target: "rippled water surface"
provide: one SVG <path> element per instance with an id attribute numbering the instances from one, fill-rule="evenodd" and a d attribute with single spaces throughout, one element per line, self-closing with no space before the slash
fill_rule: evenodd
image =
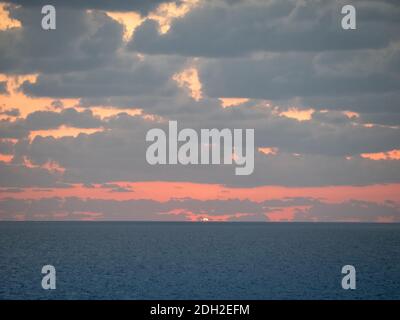
<path id="1" fill-rule="evenodd" d="M 0 299 L 400 299 L 400 224 L 280 223 L 169 223 L 147 222 L 0 222 Z M 347 292 L 341 288 L 341 267 L 348 264 L 355 265 L 357 273 L 357 290 Z M 47 264 L 55 265 L 57 273 L 57 289 L 52 291 L 41 289 L 41 267 Z"/>

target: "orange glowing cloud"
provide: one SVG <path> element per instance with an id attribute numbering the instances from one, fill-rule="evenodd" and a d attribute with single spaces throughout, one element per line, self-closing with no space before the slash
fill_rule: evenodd
<path id="1" fill-rule="evenodd" d="M 8 9 L 9 5 L 10 4 L 0 3 L 0 31 L 2 31 L 13 28 L 17 28 L 21 27 L 21 22 L 17 20 L 10 17 Z"/>
<path id="2" fill-rule="evenodd" d="M 13 155 L 3 154 L 0 153 L 0 162 L 10 163 L 13 158 Z"/>
<path id="3" fill-rule="evenodd" d="M 193 67 L 186 69 L 179 73 L 177 73 L 173 76 L 173 80 L 177 82 L 180 87 L 188 89 L 191 97 L 195 100 L 198 101 L 203 98 L 202 97 L 202 85 L 200 81 L 197 69 Z"/>
<path id="4" fill-rule="evenodd" d="M 151 12 L 148 16 L 149 19 L 152 19 L 157 21 L 159 25 L 159 31 L 162 35 L 168 32 L 171 26 L 171 24 L 174 19 L 183 17 L 199 3 L 199 0 L 184 0 L 179 4 L 173 2 L 163 3 L 159 5 L 155 11 Z"/>
<path id="5" fill-rule="evenodd" d="M 22 192 L 16 193 L 10 192 L 5 189 L 0 189 L 0 200 L 9 197 L 20 199 L 33 199 L 57 197 L 63 198 L 68 197 L 73 197 L 110 200 L 132 200 L 145 199 L 163 202 L 173 199 L 178 199 L 191 198 L 197 200 L 227 200 L 231 199 L 246 200 L 257 202 L 275 199 L 295 198 L 299 197 L 316 199 L 320 199 L 327 203 L 340 203 L 350 200 L 348 199 L 371 201 L 380 203 L 389 200 L 400 204 L 400 184 L 389 184 L 358 186 L 341 186 L 307 187 L 263 186 L 249 188 L 232 188 L 216 184 L 204 184 L 185 182 L 127 182 L 121 181 L 119 182 L 109 182 L 127 190 L 126 192 L 110 192 L 110 188 L 105 188 L 98 184 L 87 187 L 80 184 L 75 184 L 68 188 L 62 188 L 48 189 L 44 190 L 35 188 L 25 188 Z"/>
<path id="6" fill-rule="evenodd" d="M 298 121 L 304 121 L 311 120 L 313 114 L 315 110 L 311 109 L 299 109 L 295 107 L 291 107 L 293 108 L 290 108 L 286 111 L 280 113 L 279 115 L 282 116 L 289 118 L 294 119 Z"/>
<path id="7" fill-rule="evenodd" d="M 55 99 L 43 97 L 29 97 L 24 94 L 19 88 L 22 83 L 26 81 L 33 83 L 35 83 L 37 79 L 37 74 L 10 76 L 4 74 L 0 74 L 0 81 L 6 81 L 8 94 L 0 94 L 0 106 L 4 109 L 18 108 L 22 117 L 26 117 L 29 113 L 46 109 L 52 109 L 51 105 L 54 100 Z M 66 107 L 72 107 L 79 104 L 79 99 L 60 99 L 59 101 Z"/>
<path id="8" fill-rule="evenodd" d="M 249 101 L 249 99 L 247 98 L 227 98 L 221 97 L 219 99 L 223 108 L 231 107 L 240 105 Z"/>
<path id="9" fill-rule="evenodd" d="M 124 26 L 124 41 L 130 40 L 134 34 L 135 29 L 141 25 L 146 19 L 151 19 L 157 21 L 159 27 L 159 31 L 162 35 L 168 32 L 174 19 L 180 18 L 184 16 L 198 4 L 199 0 L 183 0 L 178 4 L 174 2 L 165 3 L 161 3 L 155 10 L 149 13 L 147 17 L 141 17 L 139 13 L 135 12 L 129 12 L 107 11 L 106 14 L 110 17 Z"/>
<path id="10" fill-rule="evenodd" d="M 126 41 L 130 40 L 134 32 L 134 31 L 144 20 L 138 13 L 134 12 L 106 12 L 107 15 L 124 26 L 124 41 Z"/>
<path id="11" fill-rule="evenodd" d="M 119 108 L 117 109 L 110 106 L 94 106 L 89 108 L 92 111 L 93 115 L 98 117 L 101 119 L 103 119 L 115 116 L 121 113 L 125 113 L 131 116 L 136 116 L 141 115 L 143 114 L 143 110 L 139 108 L 135 108 L 127 109 L 126 108 L 122 109 Z M 78 107 L 74 108 L 79 111 L 83 111 L 87 109 L 86 108 Z"/>
<path id="12" fill-rule="evenodd" d="M 381 160 L 400 160 L 400 150 L 398 149 L 393 149 L 393 150 L 385 152 L 373 153 L 362 153 L 360 156 L 363 158 L 376 161 Z"/>
<path id="13" fill-rule="evenodd" d="M 344 111 L 343 114 L 344 114 L 350 119 L 354 118 L 358 118 L 360 117 L 359 113 L 358 113 L 351 111 Z"/>
<path id="14" fill-rule="evenodd" d="M 258 148 L 258 150 L 259 152 L 264 154 L 267 155 L 276 155 L 278 152 L 278 148 L 272 147 L 262 147 Z"/>
<path id="15" fill-rule="evenodd" d="M 80 134 L 92 134 L 97 132 L 101 132 L 105 129 L 101 128 L 80 128 L 70 127 L 64 125 L 56 129 L 40 130 L 35 130 L 30 132 L 29 138 L 32 140 L 36 137 L 38 136 L 45 137 L 51 137 L 49 136 L 56 138 L 66 137 L 67 136 L 76 137 Z"/>

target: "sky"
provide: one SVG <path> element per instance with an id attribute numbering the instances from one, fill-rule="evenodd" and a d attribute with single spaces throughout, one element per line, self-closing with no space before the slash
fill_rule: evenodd
<path id="1" fill-rule="evenodd" d="M 125 220 L 198 221 L 204 218 L 214 221 L 400 222 L 400 4 L 395 0 L 363 0 L 341 1 L 304 0 L 187 0 L 94 1 L 51 0 L 56 10 L 56 30 L 43 30 L 41 8 L 50 1 L 11 0 L 0 3 L 0 220 Z M 179 128 L 232 128 L 255 129 L 255 170 L 250 176 L 236 176 L 230 165 L 166 165 L 152 166 L 146 162 L 146 133 L 153 128 L 167 128 L 169 120 L 177 120 Z M 343 30 L 341 7 L 350 3 L 356 8 L 357 30 Z"/>

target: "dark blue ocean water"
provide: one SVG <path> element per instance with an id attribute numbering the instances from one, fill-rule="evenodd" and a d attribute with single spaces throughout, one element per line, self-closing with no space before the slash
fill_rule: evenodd
<path id="1" fill-rule="evenodd" d="M 299 223 L 190 223 L 123 222 L 0 222 L 0 299 L 400 299 L 400 224 L 335 224 Z M 57 289 L 49 292 L 41 288 L 41 267 L 47 264 L 55 265 L 57 272 Z M 341 267 L 347 264 L 355 265 L 357 272 L 357 289 L 344 291 L 341 287 Z"/>

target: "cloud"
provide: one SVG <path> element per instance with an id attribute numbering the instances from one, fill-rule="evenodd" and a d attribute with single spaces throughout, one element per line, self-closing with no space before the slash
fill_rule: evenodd
<path id="1" fill-rule="evenodd" d="M 67 127 L 82 128 L 100 128 L 102 124 L 102 120 L 94 115 L 91 110 L 78 111 L 73 108 L 66 108 L 59 112 L 49 111 L 36 111 L 28 114 L 26 118 L 19 118 L 15 120 L 6 119 L 0 121 L 0 138 L 23 138 L 28 136 L 31 131 L 55 129 L 63 126 Z"/>
<path id="2" fill-rule="evenodd" d="M 20 112 L 18 108 L 14 108 L 5 110 L 2 110 L 0 107 L 0 115 L 3 115 L 12 117 L 16 117 L 20 116 Z"/>
<path id="3" fill-rule="evenodd" d="M 329 222 L 339 221 L 356 222 L 400 222 L 400 212 L 399 207 L 392 203 L 388 202 L 381 204 L 364 201 L 351 200 L 346 202 L 338 204 L 327 204 L 321 203 L 311 207 L 301 212 L 297 212 L 295 219 L 300 221 L 305 220 Z"/>
<path id="4" fill-rule="evenodd" d="M 56 174 L 51 172 L 46 169 L 37 167 L 32 167 L 30 168 L 22 164 L 5 164 L 4 162 L 0 162 L 0 177 L 1 175 L 0 186 L 10 188 L 33 187 L 48 187 L 50 188 L 67 187 L 67 184 L 59 182 L 59 178 Z"/>
<path id="5" fill-rule="evenodd" d="M 6 94 L 7 92 L 7 82 L 5 81 L 0 81 L 0 94 Z"/>
<path id="6" fill-rule="evenodd" d="M 158 33 L 156 22 L 151 20 L 146 21 L 136 29 L 131 45 L 131 49 L 150 54 L 176 54 L 199 57 L 224 57 L 241 56 L 260 51 L 278 52 L 297 51 L 311 51 L 318 52 L 330 50 L 349 50 L 386 47 L 394 39 L 399 39 L 398 29 L 399 23 L 397 18 L 400 13 L 398 6 L 391 1 L 357 1 L 353 4 L 357 7 L 357 32 L 346 32 L 341 27 L 341 8 L 348 3 L 341 2 L 331 2 L 276 0 L 268 1 L 241 1 L 233 5 L 218 1 L 209 1 L 198 7 L 182 18 L 174 21 L 168 33 L 162 35 Z"/>
<path id="7" fill-rule="evenodd" d="M 14 150 L 14 143 L 8 140 L 0 140 L 0 154 L 6 154 L 8 155 L 13 154 Z"/>
<path id="8" fill-rule="evenodd" d="M 121 193 L 128 192 L 126 193 L 135 192 L 128 186 L 126 186 L 124 187 L 117 184 L 109 183 L 105 183 L 101 185 L 101 188 L 104 188 L 109 190 L 109 192 L 123 192 Z"/>
<path id="9" fill-rule="evenodd" d="M 40 164 L 52 160 L 58 163 L 66 169 L 64 177 L 65 181 L 74 182 L 139 181 L 157 180 L 178 181 L 189 181 L 205 183 L 219 183 L 238 186 L 273 185 L 292 185 L 301 186 L 385 183 L 396 182 L 399 178 L 399 161 L 383 164 L 356 156 L 350 160 L 334 154 L 355 153 L 353 145 L 356 141 L 340 134 L 332 140 L 328 133 L 326 139 L 322 138 L 316 146 L 312 144 L 319 140 L 312 141 L 308 144 L 305 140 L 301 147 L 297 147 L 295 142 L 302 136 L 290 135 L 278 145 L 282 148 L 285 143 L 288 151 L 280 152 L 274 156 L 266 156 L 260 153 L 256 153 L 255 164 L 255 174 L 248 177 L 237 178 L 233 175 L 233 166 L 149 166 L 142 155 L 146 153 L 146 145 L 144 139 L 147 128 L 155 127 L 138 118 L 122 116 L 130 121 L 131 125 L 124 127 L 90 135 L 81 135 L 75 138 L 67 137 L 56 139 L 51 137 L 41 138 L 35 138 L 25 151 L 25 156 L 35 163 Z M 360 140 L 360 149 L 373 147 L 368 140 L 369 137 L 377 138 L 374 134 L 368 135 L 363 129 L 360 134 L 356 134 Z M 303 149 L 308 145 L 308 152 L 297 156 L 292 153 Z M 338 149 L 337 145 L 343 138 L 348 140 Z M 328 143 L 326 150 L 322 148 L 324 141 Z M 364 132 L 366 141 L 361 142 Z M 280 141 L 278 135 L 275 142 Z M 393 143 L 398 144 L 393 138 Z"/>
<path id="10" fill-rule="evenodd" d="M 282 100 L 315 98 L 313 107 L 321 109 L 340 108 L 351 108 L 356 111 L 361 111 L 365 108 L 361 103 L 346 105 L 333 106 L 328 103 L 326 98 L 332 97 L 341 99 L 345 97 L 362 98 L 363 94 L 383 96 L 387 94 L 399 93 L 399 72 L 388 62 L 378 67 L 371 68 L 368 62 L 363 65 L 365 69 L 362 73 L 346 68 L 347 62 L 343 61 L 343 66 L 338 62 L 337 68 L 343 68 L 343 72 L 329 72 L 322 69 L 321 54 L 317 55 L 310 53 L 282 53 L 267 55 L 257 59 L 249 58 L 214 60 L 206 60 L 200 64 L 199 73 L 205 94 L 211 97 L 230 97 L 234 96 L 248 98 L 273 100 L 278 101 Z M 400 55 L 400 46 L 396 46 L 395 54 Z M 324 103 L 317 103 L 316 98 L 324 99 Z M 323 66 L 327 68 L 327 61 Z"/>
<path id="11" fill-rule="evenodd" d="M 45 111 L 37 111 L 29 114 L 24 121 L 24 127 L 30 130 L 35 130 L 52 129 L 57 128 L 63 125 L 69 126 L 77 128 L 97 128 L 102 125 L 102 121 L 98 118 L 94 116 L 91 110 L 85 110 L 80 112 L 73 108 L 68 108 L 60 111 L 61 112 Z"/>
<path id="12" fill-rule="evenodd" d="M 281 198 L 258 202 L 231 197 L 230 201 L 181 199 L 159 202 L 154 199 L 163 196 L 163 186 L 150 192 L 152 199 L 121 201 L 139 193 L 129 184 L 144 181 L 171 181 L 201 183 L 204 188 L 213 184 L 241 188 L 250 194 L 259 186 L 325 187 L 332 186 L 365 186 L 365 199 L 371 196 L 372 184 L 398 183 L 400 179 L 399 142 L 400 61 L 399 6 L 393 1 L 354 1 L 358 18 L 357 31 L 346 31 L 340 28 L 340 9 L 344 2 L 263 0 L 203 1 L 182 16 L 157 9 L 158 21 L 153 11 L 161 1 L 54 1 L 57 11 L 57 30 L 45 33 L 40 26 L 42 1 L 14 0 L 8 8 L 11 18 L 21 22 L 21 26 L 0 31 L 0 145 L 0 171 L 2 191 L 28 189 L 11 195 L 20 199 L 20 203 L 4 202 L 3 217 L 13 219 L 17 213 L 31 219 L 154 219 L 185 220 L 206 217 L 239 221 L 291 220 L 324 221 L 338 220 L 383 221 L 398 221 L 398 208 L 392 204 L 347 199 L 339 203 L 328 203 L 316 198 Z M 146 163 L 146 131 L 156 127 L 165 129 L 168 120 L 177 120 L 179 128 L 254 128 L 256 135 L 256 154 L 254 175 L 246 177 L 235 177 L 233 166 L 151 166 Z M 114 200 L 70 198 L 24 201 L 23 195 L 51 193 L 43 190 L 32 192 L 33 188 L 59 189 L 81 183 L 87 186 L 98 185 L 92 190 L 85 189 L 82 195 L 101 193 Z M 140 12 L 144 22 L 135 29 L 129 43 L 123 25 L 104 12 L 125 13 Z"/>
<path id="13" fill-rule="evenodd" d="M 36 82 L 25 81 L 21 88 L 28 96 L 62 98 L 81 98 L 83 103 L 89 106 L 95 104 L 112 105 L 116 107 L 128 107 L 137 106 L 151 109 L 159 115 L 180 112 L 193 102 L 182 97 L 186 93 L 173 79 L 187 70 L 193 70 L 200 76 L 195 87 L 203 89 L 195 96 L 205 105 L 207 98 L 235 97 L 243 99 L 267 99 L 275 104 L 290 106 L 295 100 L 298 107 L 337 110 L 350 110 L 365 114 L 362 118 L 367 122 L 394 125 L 398 125 L 398 110 L 393 102 L 399 100 L 400 43 L 395 34 L 390 32 L 381 33 L 387 38 L 384 45 L 367 48 L 353 48 L 346 42 L 338 41 L 346 50 L 328 47 L 323 50 L 289 50 L 279 49 L 233 59 L 220 56 L 216 59 L 203 58 L 195 62 L 196 68 L 189 65 L 189 59 L 176 57 L 172 51 L 169 55 L 139 56 L 127 52 L 122 39 L 123 29 L 120 24 L 101 12 L 88 12 L 62 8 L 60 35 L 43 32 L 35 21 L 33 9 L 21 7 L 11 12 L 15 15 L 19 15 L 26 28 L 0 32 L 4 45 L 4 67 L 6 72 L 40 72 Z M 195 8 L 182 18 L 177 19 L 176 24 L 194 20 L 197 11 L 207 10 L 216 14 L 220 9 L 227 13 L 223 17 L 249 10 L 248 17 L 257 16 L 260 8 L 269 8 L 268 14 L 275 17 L 270 23 L 278 22 L 284 16 L 288 25 L 302 19 L 324 24 L 326 20 L 309 19 L 309 13 L 315 11 L 322 16 L 331 12 L 335 6 L 323 4 L 316 6 L 310 1 L 302 6 L 295 2 L 270 1 L 257 3 L 251 2 L 232 5 L 207 3 Z M 391 9 L 390 2 L 359 2 L 360 9 L 367 22 L 388 28 L 396 21 L 393 17 L 397 11 Z M 162 39 L 167 39 L 175 34 L 172 28 Z M 142 27 L 153 23 L 155 29 L 156 21 L 147 20 Z M 253 27 L 258 24 L 245 21 L 244 25 Z M 314 41 L 318 32 L 306 36 Z M 291 35 L 298 29 L 296 25 L 288 31 Z M 185 28 L 185 32 L 190 34 L 196 30 Z M 202 44 L 204 48 L 212 48 L 212 44 Z M 62 24 L 71 17 L 73 23 Z M 231 29 L 223 29 L 223 33 L 229 33 Z M 278 36 L 281 44 L 285 37 Z M 138 41 L 137 33 L 132 42 Z M 259 30 L 265 38 L 265 31 Z M 372 7 L 377 15 L 372 15 Z M 245 39 L 254 39 L 253 35 Z M 369 40 L 372 34 L 368 31 Z"/>
<path id="14" fill-rule="evenodd" d="M 50 3 L 58 9 L 64 10 L 67 9 L 77 9 L 82 10 L 93 9 L 109 11 L 136 11 L 142 14 L 145 14 L 152 10 L 154 10 L 159 4 L 171 2 L 171 0 L 132 0 L 134 1 L 118 0 L 111 1 L 105 0 L 91 0 L 87 1 L 71 0 L 54 0 Z M 32 7 L 36 9 L 45 5 L 50 4 L 45 0 L 4 0 L 4 2 L 8 2 L 25 7 Z"/>
<path id="15" fill-rule="evenodd" d="M 0 220 L 14 220 L 22 216 L 26 219 L 33 220 L 68 220 L 85 219 L 88 215 L 97 220 L 134 220 L 183 221 L 194 219 L 198 221 L 203 217 L 209 217 L 210 221 L 214 219 L 219 220 L 240 221 L 244 218 L 248 221 L 268 221 L 268 213 L 286 209 L 293 209 L 294 214 L 291 219 L 298 221 L 351 221 L 374 222 L 400 222 L 400 211 L 397 205 L 389 201 L 381 204 L 370 202 L 352 200 L 337 204 L 325 203 L 311 199 L 301 199 L 273 200 L 268 202 L 275 207 L 265 208 L 266 203 L 260 203 L 233 199 L 223 200 L 202 201 L 190 199 L 172 200 L 165 202 L 159 202 L 151 200 L 129 200 L 123 201 L 91 199 L 84 199 L 74 197 L 62 198 L 46 198 L 35 200 L 24 200 L 6 199 L 0 200 Z M 309 204 L 305 209 L 295 203 Z"/>
<path id="16" fill-rule="evenodd" d="M 358 118 L 351 118 L 340 112 L 314 112 L 310 120 L 299 121 L 282 116 L 276 109 L 250 103 L 225 109 L 217 105 L 203 106 L 199 101 L 194 104 L 202 118 L 193 118 L 193 112 L 177 114 L 178 125 L 180 129 L 189 127 L 198 130 L 202 128 L 225 128 L 227 123 L 233 128 L 256 128 L 256 148 L 276 148 L 274 154 L 266 155 L 257 151 L 255 166 L 257 173 L 249 177 L 239 179 L 233 175 L 233 166 L 176 166 L 169 168 L 163 166 L 155 167 L 147 164 L 144 157 L 147 145 L 144 138 L 148 130 L 155 127 L 165 128 L 167 122 L 149 121 L 144 114 L 133 116 L 122 113 L 102 119 L 95 117 L 90 110 L 78 111 L 73 108 L 67 108 L 60 111 L 37 111 L 15 121 L 3 120 L 0 124 L 0 132 L 4 138 L 32 136 L 30 140 L 16 144 L 16 159 L 27 159 L 37 165 L 43 165 L 51 161 L 61 165 L 65 170 L 62 180 L 69 183 L 105 183 L 109 181 L 152 181 L 156 180 L 181 181 L 189 181 L 251 186 L 267 184 L 304 186 L 319 185 L 389 183 L 398 181 L 398 161 L 385 164 L 364 159 L 359 155 L 388 151 L 400 148 L 398 140 L 399 129 L 385 126 L 366 126 L 362 123 L 358 123 Z M 30 133 L 36 130 L 51 130 L 62 126 L 67 126 L 79 128 L 102 128 L 101 132 L 67 136 L 58 136 L 45 135 L 33 137 Z"/>
<path id="17" fill-rule="evenodd" d="M 10 7 L 10 16 L 22 22 L 22 27 L 0 31 L 0 72 L 19 74 L 46 72 L 51 73 L 76 70 L 89 70 L 108 63 L 114 58 L 116 51 L 122 44 L 123 26 L 102 12 L 78 10 L 65 8 L 57 12 L 57 29 L 50 32 L 43 32 L 40 23 L 42 16 L 38 7 Z"/>
<path id="18" fill-rule="evenodd" d="M 24 127 L 23 123 L 18 121 L 12 122 L 8 120 L 0 120 L 0 138 L 15 138 L 17 139 L 26 137 L 29 133 L 29 130 L 25 127 Z"/>
<path id="19" fill-rule="evenodd" d="M 150 95 L 165 96 L 170 95 L 177 90 L 176 85 L 172 79 L 173 74 L 176 72 L 177 63 L 177 59 L 171 58 L 160 59 L 156 58 L 149 59 L 144 62 L 137 58 L 133 58 L 128 61 L 123 59 L 119 62 L 111 63 L 95 69 L 82 72 L 65 73 L 57 74 L 43 74 L 39 75 L 35 83 L 25 81 L 22 86 L 22 90 L 27 94 L 31 96 L 45 96 L 59 98 L 94 98 L 103 98 L 104 103 L 108 99 L 115 97 L 152 96 Z"/>

